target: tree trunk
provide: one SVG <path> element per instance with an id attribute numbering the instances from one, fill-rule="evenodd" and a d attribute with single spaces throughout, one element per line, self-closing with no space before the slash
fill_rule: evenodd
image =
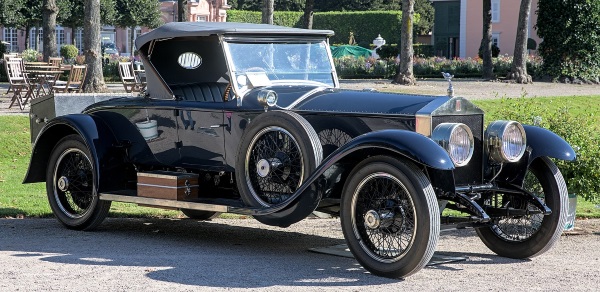
<path id="1" fill-rule="evenodd" d="M 77 28 L 75 27 L 71 27 L 71 44 L 76 46 L 76 34 Z"/>
<path id="2" fill-rule="evenodd" d="M 178 22 L 186 22 L 188 21 L 187 17 L 188 13 L 187 8 L 188 1 L 186 0 L 177 0 L 178 4 Z"/>
<path id="3" fill-rule="evenodd" d="M 25 26 L 24 28 L 25 32 L 25 49 L 30 49 L 30 28 L 29 26 Z"/>
<path id="4" fill-rule="evenodd" d="M 262 23 L 265 24 L 273 24 L 274 3 L 274 0 L 263 0 L 262 19 Z"/>
<path id="5" fill-rule="evenodd" d="M 482 78 L 485 80 L 490 80 L 494 79 L 493 67 L 492 54 L 492 26 L 491 22 L 492 18 L 491 10 L 491 0 L 483 0 L 483 32 L 481 44 L 482 51 L 483 67 L 483 74 Z"/>
<path id="6" fill-rule="evenodd" d="M 135 38 L 134 36 L 136 28 L 137 27 L 133 26 L 129 29 L 131 29 L 130 38 L 129 42 L 130 41 L 131 54 L 130 56 L 132 60 L 134 57 L 134 42 Z"/>
<path id="7" fill-rule="evenodd" d="M 49 57 L 53 57 L 58 56 L 55 30 L 56 24 L 56 20 L 59 8 L 56 4 L 56 0 L 44 0 L 42 8 L 42 14 L 43 36 L 43 60 L 47 62 L 49 59 Z"/>
<path id="8" fill-rule="evenodd" d="M 100 7 L 100 0 L 85 0 L 84 7 L 84 28 L 83 35 L 85 36 L 83 39 L 83 51 L 87 68 L 87 72 L 83 88 L 85 92 L 106 92 L 106 87 L 104 81 L 102 69 L 102 59 L 100 43 L 101 38 Z"/>
<path id="9" fill-rule="evenodd" d="M 532 0 L 522 0 L 521 3 L 516 37 L 513 61 L 510 72 L 507 77 L 510 80 L 514 80 L 515 82 L 523 84 L 532 83 L 532 78 L 527 72 L 526 61 L 527 63 L 527 52 L 528 24 Z"/>
<path id="10" fill-rule="evenodd" d="M 413 40 L 414 8 L 415 0 L 403 0 L 402 5 L 402 26 L 400 46 L 400 63 L 398 73 L 392 83 L 406 85 L 415 85 L 416 83 L 413 72 L 413 57 L 414 53 L 413 48 Z"/>
<path id="11" fill-rule="evenodd" d="M 307 29 L 312 29 L 313 24 L 314 4 L 314 0 L 306 0 L 303 19 L 304 21 L 304 27 Z"/>

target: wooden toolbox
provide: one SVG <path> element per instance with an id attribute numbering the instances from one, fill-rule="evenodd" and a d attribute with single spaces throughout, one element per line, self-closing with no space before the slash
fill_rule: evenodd
<path id="1" fill-rule="evenodd" d="M 153 171 L 151 172 L 139 172 L 137 175 L 137 192 L 138 196 L 143 197 L 174 200 L 184 201 L 198 198 L 198 174 L 163 171 Z"/>

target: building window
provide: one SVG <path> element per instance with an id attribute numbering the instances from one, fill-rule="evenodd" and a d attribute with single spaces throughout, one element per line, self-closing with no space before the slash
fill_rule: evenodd
<path id="1" fill-rule="evenodd" d="M 500 46 L 500 33 L 492 33 L 492 45 L 494 45 L 499 48 Z"/>
<path id="2" fill-rule="evenodd" d="M 15 28 L 4 28 L 3 34 L 4 36 L 4 41 L 8 42 L 9 43 L 8 50 L 10 52 L 16 52 L 20 49 L 18 48 L 17 29 Z"/>
<path id="3" fill-rule="evenodd" d="M 30 48 L 41 52 L 43 49 L 43 29 L 41 28 L 32 28 L 30 29 L 29 40 L 29 46 Z M 38 42 L 36 42 L 36 35 L 37 33 Z M 37 48 L 36 45 L 40 45 Z"/>
<path id="4" fill-rule="evenodd" d="M 57 44 L 57 48 L 60 52 L 60 47 L 65 44 L 65 32 L 63 27 L 59 26 L 58 25 L 55 29 L 55 35 Z"/>
<path id="5" fill-rule="evenodd" d="M 208 20 L 207 16 L 196 15 L 196 22 L 206 22 Z"/>
<path id="6" fill-rule="evenodd" d="M 492 18 L 492 22 L 495 23 L 500 22 L 500 0 L 492 0 L 491 2 Z"/>
<path id="7" fill-rule="evenodd" d="M 75 32 L 75 45 L 78 49 L 80 53 L 83 51 L 83 29 L 81 28 L 77 28 Z"/>

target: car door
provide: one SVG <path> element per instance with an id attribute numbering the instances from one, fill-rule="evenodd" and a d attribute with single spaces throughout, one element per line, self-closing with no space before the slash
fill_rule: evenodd
<path id="1" fill-rule="evenodd" d="M 182 167 L 190 167 L 218 171 L 223 169 L 224 163 L 224 132 L 223 109 L 222 103 L 215 102 L 181 101 L 176 112 L 176 123 L 178 127 L 178 140 L 175 145 L 179 149 L 180 155 L 180 159 L 178 165 Z"/>

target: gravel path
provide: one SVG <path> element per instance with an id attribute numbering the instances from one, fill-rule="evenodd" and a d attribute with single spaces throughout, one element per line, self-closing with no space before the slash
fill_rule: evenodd
<path id="1" fill-rule="evenodd" d="M 531 260 L 515 260 L 495 256 L 481 242 L 472 230 L 451 231 L 443 233 L 437 250 L 447 255 L 466 257 L 466 261 L 429 267 L 404 280 L 396 280 L 377 277 L 365 272 L 354 259 L 318 254 L 306 250 L 312 247 L 322 247 L 344 243 L 339 223 L 336 219 L 305 220 L 287 229 L 269 227 L 250 219 L 219 219 L 209 222 L 197 222 L 193 220 L 143 219 L 107 219 L 95 233 L 67 230 L 53 219 L 0 219 L 0 291 L 46 291 L 50 290 L 71 291 L 167 291 L 230 290 L 253 289 L 264 291 L 333 290 L 363 291 L 384 289 L 390 291 L 526 291 L 534 290 L 553 291 L 592 291 L 600 289 L 600 234 L 563 236 L 557 245 L 547 253 Z"/>

